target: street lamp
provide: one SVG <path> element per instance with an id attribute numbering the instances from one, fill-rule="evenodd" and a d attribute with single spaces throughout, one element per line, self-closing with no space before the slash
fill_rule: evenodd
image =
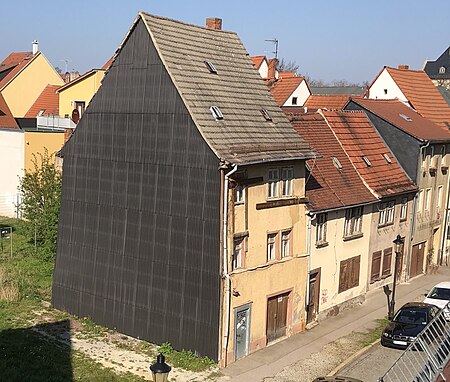
<path id="1" fill-rule="evenodd" d="M 165 358 L 164 356 L 161 352 L 157 357 L 157 362 L 153 364 L 149 367 L 152 373 L 153 378 L 153 382 L 167 382 L 169 373 L 171 371 L 171 367 L 165 363 Z"/>
<path id="2" fill-rule="evenodd" d="M 395 307 L 395 297 L 396 285 L 398 269 L 400 254 L 401 256 L 402 247 L 404 243 L 404 238 L 403 238 L 399 235 L 398 234 L 396 238 L 393 242 L 395 246 L 395 258 L 394 271 L 393 278 L 392 295 L 389 308 L 388 316 L 389 320 L 392 320 L 394 315 Z"/>

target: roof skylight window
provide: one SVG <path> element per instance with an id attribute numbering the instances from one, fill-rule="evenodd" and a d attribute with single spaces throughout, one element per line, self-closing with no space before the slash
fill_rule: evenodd
<path id="1" fill-rule="evenodd" d="M 383 153 L 385 154 L 382 154 L 387 163 L 391 164 L 392 162 L 392 161 L 388 155 L 389 154 Z"/>
<path id="2" fill-rule="evenodd" d="M 263 116 L 266 120 L 267 121 L 272 121 L 272 119 L 267 110 L 265 109 L 261 109 L 260 111 Z"/>
<path id="3" fill-rule="evenodd" d="M 214 65 L 210 62 L 208 61 L 204 61 L 204 62 L 206 66 L 209 70 L 211 73 L 216 74 L 217 74 L 217 70 Z"/>
<path id="4" fill-rule="evenodd" d="M 212 114 L 216 121 L 217 120 L 221 120 L 223 119 L 223 115 L 218 106 L 212 106 L 211 105 L 210 110 Z"/>
<path id="5" fill-rule="evenodd" d="M 334 166 L 335 166 L 340 172 L 343 168 L 341 164 L 337 158 L 336 157 L 332 157 L 332 161 Z"/>
<path id="6" fill-rule="evenodd" d="M 362 158 L 363 160 L 367 166 L 367 167 L 371 167 L 372 165 L 369 159 L 367 158 L 369 157 L 363 156 Z"/>
<path id="7" fill-rule="evenodd" d="M 399 114 L 400 117 L 409 122 L 413 121 L 411 120 L 413 119 L 409 117 L 404 114 Z"/>

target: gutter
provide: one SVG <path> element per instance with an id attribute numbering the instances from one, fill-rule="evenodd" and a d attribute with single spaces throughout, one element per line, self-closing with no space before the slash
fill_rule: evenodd
<path id="1" fill-rule="evenodd" d="M 231 298 L 231 281 L 228 269 L 228 237 L 227 233 L 228 229 L 228 190 L 229 178 L 238 168 L 237 164 L 233 164 L 231 170 L 224 176 L 223 199 L 223 249 L 222 253 L 223 257 L 223 272 L 222 276 L 225 282 L 225 321 L 223 330 L 224 330 L 222 345 L 222 357 L 223 367 L 227 367 L 227 352 L 229 340 L 230 324 Z"/>

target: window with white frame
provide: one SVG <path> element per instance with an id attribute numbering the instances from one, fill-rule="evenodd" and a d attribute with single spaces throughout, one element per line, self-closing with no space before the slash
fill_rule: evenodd
<path id="1" fill-rule="evenodd" d="M 390 202 L 386 202 L 380 203 L 379 212 L 379 221 L 378 225 L 381 226 L 393 224 L 394 220 L 395 205 L 395 201 L 388 201 Z"/>
<path id="2" fill-rule="evenodd" d="M 349 237 L 363 233 L 362 232 L 362 207 L 351 208 L 346 210 L 346 217 L 344 227 L 344 237 Z"/>
<path id="3" fill-rule="evenodd" d="M 286 257 L 291 256 L 291 235 L 292 231 L 290 230 L 285 230 L 287 231 L 282 231 L 281 236 L 281 256 L 282 258 Z"/>
<path id="4" fill-rule="evenodd" d="M 276 249 L 277 233 L 272 233 L 267 235 L 267 261 L 272 261 L 276 259 Z"/>
<path id="5" fill-rule="evenodd" d="M 240 239 L 234 241 L 234 246 L 232 262 L 232 270 L 242 268 L 243 264 L 244 241 L 244 238 L 240 238 Z"/>
<path id="6" fill-rule="evenodd" d="M 437 209 L 440 210 L 442 206 L 442 195 L 443 187 L 442 185 L 437 188 L 437 196 L 436 194 L 437 202 Z"/>
<path id="7" fill-rule="evenodd" d="M 445 72 L 446 71 L 444 66 L 441 66 L 439 69 L 439 74 L 444 74 Z"/>
<path id="8" fill-rule="evenodd" d="M 293 187 L 292 188 L 293 180 L 293 168 L 291 167 L 285 167 L 287 168 L 282 168 L 282 196 L 290 196 L 292 195 Z"/>
<path id="9" fill-rule="evenodd" d="M 430 211 L 431 201 L 431 188 L 429 188 L 425 190 L 425 194 L 424 205 L 425 211 Z"/>
<path id="10" fill-rule="evenodd" d="M 327 218 L 327 213 L 322 213 L 317 215 L 316 232 L 316 244 L 325 243 L 326 241 Z"/>
<path id="11" fill-rule="evenodd" d="M 234 203 L 237 204 L 243 204 L 245 201 L 245 189 L 243 185 L 237 184 L 235 188 L 234 199 Z"/>
<path id="12" fill-rule="evenodd" d="M 417 210 L 419 213 L 423 211 L 423 202 L 424 192 L 425 191 L 421 190 L 418 192 L 417 205 Z"/>
<path id="13" fill-rule="evenodd" d="M 405 196 L 405 198 L 402 198 L 401 203 L 400 217 L 400 221 L 405 221 L 407 218 L 407 206 L 408 200 Z"/>
<path id="14" fill-rule="evenodd" d="M 273 198 L 278 197 L 278 193 L 279 175 L 279 169 L 269 169 L 268 174 L 268 196 L 269 198 Z"/>

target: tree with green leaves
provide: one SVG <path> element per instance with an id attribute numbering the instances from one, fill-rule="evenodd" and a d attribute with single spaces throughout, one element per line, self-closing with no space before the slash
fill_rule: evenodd
<path id="1" fill-rule="evenodd" d="M 58 224 L 58 220 L 61 198 L 61 186 L 62 182 L 61 175 L 55 167 L 54 160 L 54 155 L 49 154 L 46 148 L 43 153 L 33 154 L 33 169 L 29 171 L 25 171 L 25 175 L 21 178 L 19 189 L 21 196 L 20 210 L 26 222 L 28 236 L 31 242 L 35 242 L 38 253 L 48 259 L 54 259 L 56 252 L 56 247 Z"/>

